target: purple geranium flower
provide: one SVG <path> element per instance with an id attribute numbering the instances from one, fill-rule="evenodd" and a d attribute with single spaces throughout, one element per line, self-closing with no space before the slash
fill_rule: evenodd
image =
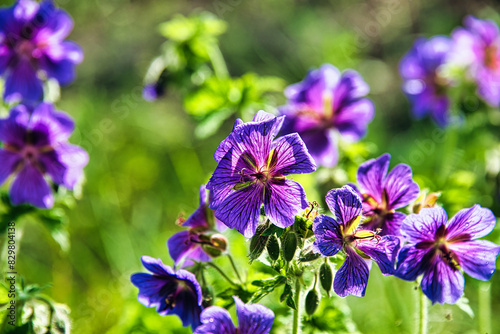
<path id="1" fill-rule="evenodd" d="M 412 281 L 422 274 L 421 288 L 425 295 L 433 302 L 454 304 L 464 292 L 464 278 L 461 269 L 474 278 L 482 280 L 489 280 L 495 271 L 495 262 L 500 250 L 499 246 L 491 242 L 483 240 L 473 240 L 485 236 L 492 231 L 497 220 L 491 211 L 476 205 L 471 208 L 460 210 L 448 223 L 446 211 L 439 207 L 421 210 L 419 214 L 411 214 L 405 219 L 401 228 L 402 233 L 409 243 L 402 248 L 398 258 L 397 270 L 395 275 L 403 279 Z"/>
<path id="2" fill-rule="evenodd" d="M 81 62 L 83 58 L 82 50 L 76 43 L 64 40 L 73 28 L 73 22 L 70 16 L 64 11 L 56 8 L 52 1 L 46 0 L 40 3 L 28 0 L 18 0 L 12 7 L 0 9 L 0 75 L 4 74 L 5 80 L 4 99 L 8 102 L 17 101 L 32 102 L 41 100 L 43 95 L 42 81 L 40 75 L 57 80 L 62 85 L 71 83 L 75 76 L 75 65 Z"/>
<path id="3" fill-rule="evenodd" d="M 4 143 L 0 151 L 0 184 L 4 183 L 12 173 L 16 176 L 11 186 L 10 191 L 11 200 L 13 204 L 29 203 L 35 206 L 43 208 L 49 208 L 53 206 L 54 199 L 49 185 L 43 176 L 49 175 L 55 183 L 71 189 L 83 178 L 83 168 L 88 162 L 88 155 L 82 148 L 68 143 L 68 139 L 74 129 L 74 122 L 67 114 L 55 111 L 54 107 L 47 103 L 42 103 L 33 109 L 24 105 L 18 105 L 12 109 L 8 118 L 0 120 L 0 142 Z"/>
<path id="4" fill-rule="evenodd" d="M 285 177 L 290 174 L 310 173 L 316 170 L 316 166 L 305 145 L 297 133 L 287 135 L 273 140 L 281 127 L 284 116 L 276 117 L 263 111 L 259 111 L 252 122 L 244 123 L 240 120 L 236 121 L 234 129 L 228 137 L 221 142 L 215 154 L 215 158 L 219 163 L 206 187 L 214 192 L 214 197 L 210 204 L 210 208 L 214 210 L 217 218 L 229 227 L 235 228 L 247 238 L 252 237 L 256 230 L 260 214 L 261 205 L 264 204 L 265 215 L 276 225 L 283 228 L 294 224 L 294 215 L 308 206 L 305 193 L 300 184 Z"/>
<path id="5" fill-rule="evenodd" d="M 274 314 L 271 310 L 264 306 L 259 304 L 245 305 L 238 297 L 234 297 L 237 310 L 237 315 L 239 327 L 235 328 L 228 311 L 218 306 L 211 306 L 204 310 L 201 315 L 201 321 L 203 324 L 198 327 L 194 332 L 194 334 L 266 334 L 270 332 L 274 319 Z"/>
<path id="6" fill-rule="evenodd" d="M 456 28 L 452 34 L 454 49 L 452 63 L 460 65 L 468 66 L 469 72 L 478 85 L 478 94 L 490 105 L 498 107 L 500 104 L 500 34 L 498 26 L 492 20 L 481 20 L 469 15 L 464 21 L 465 28 Z"/>
<path id="7" fill-rule="evenodd" d="M 419 194 L 419 187 L 412 179 L 412 170 L 407 164 L 398 164 L 388 173 L 389 164 L 391 156 L 386 153 L 376 159 L 372 159 L 362 164 L 359 168 L 357 174 L 357 179 L 359 187 L 359 193 L 363 201 L 363 215 L 368 218 L 362 225 L 374 231 L 380 228 L 380 235 L 400 235 L 400 226 L 406 215 L 394 210 L 404 207 L 417 198 Z"/>
<path id="8" fill-rule="evenodd" d="M 353 70 L 347 70 L 342 73 L 332 65 L 326 64 L 318 69 L 309 72 L 303 81 L 292 85 L 286 88 L 285 94 L 288 99 L 288 104 L 280 108 L 280 112 L 287 116 L 283 129 L 283 133 L 289 133 L 298 132 L 305 143 L 310 153 L 318 164 L 328 167 L 336 166 L 338 160 L 337 131 L 345 138 L 352 141 L 357 141 L 365 135 L 368 123 L 374 118 L 374 106 L 371 100 L 365 98 L 369 91 L 369 87 L 358 73 Z"/>
<path id="9" fill-rule="evenodd" d="M 451 47 L 451 41 L 448 37 L 442 36 L 437 36 L 427 39 L 422 37 L 416 40 L 412 48 L 402 59 L 399 66 L 400 73 L 404 82 L 402 88 L 411 103 L 414 116 L 419 119 L 428 114 L 430 114 L 439 126 L 446 126 L 448 123 L 450 102 L 447 94 L 447 90 L 450 82 L 441 75 L 439 71 L 449 56 Z"/>
<path id="10" fill-rule="evenodd" d="M 218 251 L 224 251 L 228 242 L 225 237 L 214 230 L 214 222 L 219 231 L 226 226 L 221 223 L 215 218 L 212 210 L 208 207 L 209 197 L 204 184 L 199 189 L 200 201 L 200 205 L 188 219 L 182 223 L 182 226 L 190 228 L 188 230 L 179 232 L 175 234 L 167 241 L 167 246 L 170 254 L 176 266 L 181 263 L 185 266 L 193 265 L 193 261 L 204 262 L 209 261 L 214 254 L 213 250 Z"/>
<path id="11" fill-rule="evenodd" d="M 314 246 L 318 252 L 325 256 L 333 256 L 341 250 L 347 255 L 343 264 L 336 274 L 334 280 L 334 291 L 340 296 L 354 295 L 360 297 L 364 296 L 371 266 L 371 260 L 375 261 L 384 275 L 393 274 L 395 261 L 400 245 L 399 238 L 394 236 L 379 236 L 374 232 L 359 227 L 362 211 L 361 199 L 354 189 L 349 186 L 345 186 L 339 189 L 331 189 L 326 196 L 326 201 L 330 210 L 335 215 L 334 219 L 325 215 L 320 215 L 314 220 L 313 228 L 316 238 Z"/>
<path id="12" fill-rule="evenodd" d="M 200 315 L 202 311 L 202 293 L 201 288 L 196 279 L 194 274 L 182 269 L 175 271 L 170 267 L 163 264 L 161 260 L 147 256 L 143 256 L 141 260 L 145 268 L 154 274 L 140 273 L 136 273 L 131 276 L 131 281 L 139 290 L 138 299 L 140 303 L 148 307 L 156 307 L 156 311 L 161 315 L 175 314 L 179 316 L 184 326 L 191 326 L 193 330 L 200 324 Z"/>

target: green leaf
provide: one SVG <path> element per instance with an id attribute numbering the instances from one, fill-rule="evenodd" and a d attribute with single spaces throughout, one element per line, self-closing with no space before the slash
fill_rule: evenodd
<path id="1" fill-rule="evenodd" d="M 187 112 L 192 115 L 197 116 L 204 116 L 214 111 L 222 108 L 226 103 L 226 99 L 213 90 L 207 87 L 203 87 L 187 95 L 184 100 L 184 106 Z"/>
<path id="2" fill-rule="evenodd" d="M 263 233 L 262 235 L 265 236 L 276 235 L 277 237 L 281 237 L 283 234 L 285 230 L 273 224 L 271 224 Z"/>
<path id="3" fill-rule="evenodd" d="M 251 264 L 255 260 L 261 255 L 265 248 L 269 237 L 262 234 L 267 229 L 269 225 L 269 221 L 266 221 L 266 223 L 258 225 L 256 231 L 255 235 L 251 238 L 250 245 L 249 254 L 248 256 Z"/>
<path id="4" fill-rule="evenodd" d="M 193 19 L 187 18 L 181 15 L 178 15 L 171 20 L 163 23 L 159 25 L 159 30 L 162 35 L 167 38 L 179 42 L 185 42 L 193 37 L 197 31 L 197 22 Z"/>
<path id="5" fill-rule="evenodd" d="M 286 305 L 295 310 L 296 310 L 296 305 L 294 300 L 292 294 L 289 294 L 286 299 Z"/>
<path id="6" fill-rule="evenodd" d="M 285 276 L 280 275 L 274 278 L 262 280 L 257 280 L 252 282 L 252 285 L 259 286 L 259 288 L 255 293 L 251 300 L 251 302 L 255 303 L 270 293 L 274 291 L 274 289 L 286 283 L 287 280 Z"/>
<path id="7" fill-rule="evenodd" d="M 280 297 L 280 302 L 284 302 L 288 296 L 292 294 L 292 287 L 291 285 L 287 283 L 284 288 L 284 290 Z"/>

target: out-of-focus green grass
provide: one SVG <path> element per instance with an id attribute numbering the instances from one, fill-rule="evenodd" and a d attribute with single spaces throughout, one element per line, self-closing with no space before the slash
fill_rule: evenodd
<path id="1" fill-rule="evenodd" d="M 55 300 L 70 305 L 74 333 L 186 333 L 177 317 L 162 317 L 137 302 L 137 290 L 129 281 L 130 274 L 142 270 L 140 255 L 160 256 L 166 264 L 172 264 L 165 241 L 179 229 L 174 223 L 180 212 L 191 213 L 198 205 L 198 186 L 207 181 L 216 164 L 212 156 L 219 142 L 231 129 L 230 121 L 213 137 L 201 141 L 194 138 L 194 121 L 186 115 L 175 91 L 168 92 L 168 98 L 154 103 L 144 102 L 141 97 L 142 79 L 150 60 L 156 56 L 163 39 L 157 32 L 157 24 L 170 18 L 176 13 L 188 14 L 194 9 L 214 11 L 218 8 L 227 8 L 221 17 L 229 22 L 228 32 L 221 37 L 221 47 L 232 75 L 240 75 L 248 71 L 282 77 L 290 83 L 300 81 L 308 69 L 329 62 L 343 69 L 351 67 L 359 70 L 372 88 L 371 96 L 376 104 L 376 116 L 364 141 L 370 142 L 371 158 L 386 152 L 392 153 L 392 166 L 403 161 L 412 165 L 415 177 L 422 186 L 444 191 L 442 201 L 450 216 L 461 208 L 477 203 L 493 208 L 498 217 L 500 213 L 498 198 L 493 198 L 495 184 L 485 173 L 487 150 L 499 150 L 498 133 L 498 115 L 470 115 L 480 125 L 463 135 L 448 131 L 439 142 L 423 142 L 433 136 L 436 126 L 429 121 L 416 122 L 411 119 L 408 104 L 400 91 L 396 63 L 409 48 L 417 35 L 447 34 L 460 23 L 464 14 L 492 13 L 487 7 L 469 2 L 388 0 L 384 1 L 296 1 L 276 0 L 256 2 L 246 1 L 87 1 L 65 0 L 58 3 L 74 17 L 76 27 L 70 37 L 84 47 L 85 60 L 78 68 L 78 79 L 70 86 L 63 89 L 58 108 L 72 114 L 78 127 L 71 141 L 89 150 L 90 157 L 82 199 L 70 214 L 71 249 L 64 253 L 41 225 L 27 221 L 19 256 L 18 269 L 30 283 L 54 283 L 48 292 Z M 347 297 L 355 323 L 362 333 L 409 333 L 415 330 L 414 312 L 416 303 L 413 283 L 383 276 L 373 268 L 365 298 Z M 478 316 L 472 319 L 455 306 L 431 306 L 431 333 L 478 333 Z M 232 250 L 243 266 L 247 264 L 245 243 L 242 237 L 229 232 Z M 465 293 L 477 313 L 480 282 L 467 277 Z M 500 279 L 497 274 L 491 281 L 493 314 L 500 313 Z M 323 193 L 312 190 L 313 176 L 301 176 L 311 200 L 322 200 Z M 347 170 L 348 181 L 355 181 L 355 169 Z M 500 328 L 500 318 L 492 317 L 492 328 Z M 271 309 L 276 301 L 275 296 L 264 301 Z M 488 239 L 500 242 L 497 229 Z M 224 258 L 217 262 L 229 269 Z M 496 127 L 486 125 L 496 121 Z M 282 315 L 278 321 L 286 323 Z"/>

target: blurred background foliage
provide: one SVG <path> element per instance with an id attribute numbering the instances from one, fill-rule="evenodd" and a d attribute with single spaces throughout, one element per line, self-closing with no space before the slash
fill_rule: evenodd
<path id="1" fill-rule="evenodd" d="M 140 255 L 156 256 L 171 265 L 165 240 L 180 229 L 174 222 L 182 211 L 188 216 L 198 205 L 198 187 L 207 181 L 216 165 L 213 154 L 218 144 L 231 130 L 236 111 L 247 121 L 259 107 L 284 105 L 285 99 L 280 92 L 284 86 L 301 80 L 309 69 L 329 62 L 342 69 L 353 68 L 359 71 L 371 87 L 370 96 L 376 104 L 376 115 L 364 140 L 356 144 L 342 143 L 340 168 L 294 177 L 305 186 L 309 199 L 321 202 L 329 189 L 354 181 L 357 167 L 363 161 L 386 152 L 392 153 L 391 167 L 400 162 L 410 164 L 420 188 L 443 192 L 440 201 L 451 217 L 460 209 L 477 203 L 490 208 L 500 217 L 500 144 L 499 139 L 500 111 L 489 108 L 477 99 L 464 99 L 454 114 L 463 116 L 462 121 L 444 131 L 429 120 L 416 121 L 411 118 L 409 105 L 401 91 L 397 65 L 416 37 L 450 33 L 468 13 L 500 22 L 499 8 L 493 1 L 327 0 L 269 0 L 265 1 L 221 0 L 210 1 L 94 0 L 87 1 L 61 0 L 55 2 L 73 16 L 76 27 L 69 38 L 79 43 L 85 51 L 85 60 L 78 68 L 78 78 L 71 86 L 62 88 L 62 98 L 56 106 L 75 117 L 77 128 L 71 142 L 84 147 L 91 154 L 82 195 L 75 205 L 59 205 L 69 215 L 67 220 L 50 217 L 38 220 L 27 214 L 15 221 L 24 233 L 18 251 L 17 268 L 27 282 L 47 287 L 42 291 L 56 302 L 69 305 L 73 333 L 189 333 L 175 316 L 162 317 L 137 302 L 137 290 L 130 282 L 130 274 L 144 270 L 140 264 Z M 307 321 L 321 331 L 376 333 L 410 333 L 414 331 L 416 296 L 413 283 L 382 276 L 374 265 L 365 298 L 324 298 L 316 315 Z M 152 60 L 160 54 L 167 35 L 175 42 L 192 34 L 185 25 L 158 25 L 170 19 L 208 10 L 228 23 L 200 29 L 201 33 L 211 35 L 195 43 L 218 43 L 229 73 L 216 73 L 217 84 L 196 87 L 197 78 L 189 77 L 191 86 L 184 84 L 167 88 L 166 97 L 152 103 L 142 99 L 143 80 Z M 430 310 L 430 331 L 434 333 L 483 333 L 500 327 L 500 319 L 491 315 L 500 313 L 500 277 L 498 273 L 486 284 L 467 277 L 465 294 L 475 315 L 471 317 L 466 306 L 434 305 Z M 259 263 L 247 268 L 247 243 L 242 236 L 228 230 L 231 251 L 250 275 L 260 278 Z M 289 315 L 279 308 L 279 290 L 262 301 L 277 313 L 276 326 L 289 323 Z M 218 67 L 200 50 L 189 66 L 202 71 Z M 200 130 L 199 124 L 207 123 L 208 109 L 229 111 Z M 487 239 L 500 243 L 500 226 Z M 260 102 L 246 105 L 241 91 L 251 92 L 249 100 Z M 216 262 L 229 270 L 227 259 L 221 258 Z M 484 307 L 491 300 L 491 313 Z M 9 5 L 14 2 L 1 0 L 0 4 Z M 321 187 L 314 186 L 319 179 Z"/>

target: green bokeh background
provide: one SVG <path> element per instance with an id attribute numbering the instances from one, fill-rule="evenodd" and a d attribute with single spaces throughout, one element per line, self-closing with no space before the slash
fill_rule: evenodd
<path id="1" fill-rule="evenodd" d="M 74 116 L 77 126 L 72 142 L 84 147 L 90 155 L 82 197 L 69 215 L 70 249 L 66 252 L 54 241 L 45 227 L 29 219 L 20 223 L 26 224 L 16 266 L 27 282 L 53 285 L 45 292 L 55 300 L 70 307 L 74 333 L 189 333 L 176 317 L 162 317 L 137 302 L 137 290 L 130 282 L 130 274 L 143 270 L 139 260 L 142 254 L 162 258 L 164 263 L 171 264 L 165 241 L 181 229 L 174 224 L 180 212 L 190 213 L 198 206 L 198 187 L 207 181 L 216 164 L 212 156 L 218 144 L 232 128 L 229 120 L 214 136 L 201 140 L 194 137 L 195 121 L 184 112 L 178 91 L 169 91 L 167 98 L 151 103 L 141 98 L 144 73 L 165 39 L 158 33 L 157 25 L 179 13 L 186 14 L 207 9 L 228 22 L 228 30 L 220 39 L 220 45 L 232 76 L 239 76 L 246 72 L 282 77 L 288 84 L 300 81 L 309 69 L 330 62 L 341 69 L 354 68 L 362 74 L 371 87 L 371 97 L 376 105 L 376 116 L 365 139 L 368 159 L 386 152 L 392 153 L 391 167 L 401 162 L 410 164 L 421 187 L 443 192 L 441 202 L 450 214 L 476 203 L 491 208 L 500 217 L 498 166 L 500 159 L 499 131 L 500 111 L 483 109 L 475 99 L 464 106 L 467 119 L 465 127 L 442 132 L 430 120 L 414 121 L 410 116 L 409 105 L 401 91 L 397 65 L 416 37 L 450 33 L 468 13 L 499 20 L 491 1 L 343 0 L 272 0 L 260 1 L 238 0 L 194 1 L 110 0 L 63 0 L 55 2 L 73 16 L 76 25 L 70 37 L 84 48 L 85 60 L 79 67 L 76 82 L 63 89 L 57 107 Z M 412 283 L 381 275 L 378 268 L 373 267 L 365 298 L 346 297 L 356 328 L 361 333 L 412 333 L 416 325 L 414 316 L 416 301 Z M 430 307 L 431 333 L 478 333 L 490 315 L 478 312 L 480 296 L 491 294 L 493 316 L 500 313 L 500 277 L 497 273 L 488 284 L 466 277 L 465 292 L 476 315 L 473 319 L 456 306 L 438 305 Z M 247 268 L 247 244 L 243 237 L 229 231 L 230 247 L 243 268 Z M 304 182 L 309 199 L 321 201 L 330 184 L 318 191 L 312 187 L 314 175 L 296 179 Z M 345 171 L 321 171 L 316 174 L 328 179 L 333 172 L 337 180 L 355 181 L 355 169 Z M 499 332 L 500 318 L 491 316 L 491 328 Z M 487 239 L 500 243 L 500 233 L 498 227 Z M 277 308 L 275 297 L 262 301 L 270 307 Z M 216 259 L 221 266 L 229 268 L 225 259 Z M 276 106 L 284 103 L 284 96 L 275 100 Z M 287 322 L 286 315 L 281 314 L 278 321 Z M 0 1 L 5 6 L 14 1 Z"/>

